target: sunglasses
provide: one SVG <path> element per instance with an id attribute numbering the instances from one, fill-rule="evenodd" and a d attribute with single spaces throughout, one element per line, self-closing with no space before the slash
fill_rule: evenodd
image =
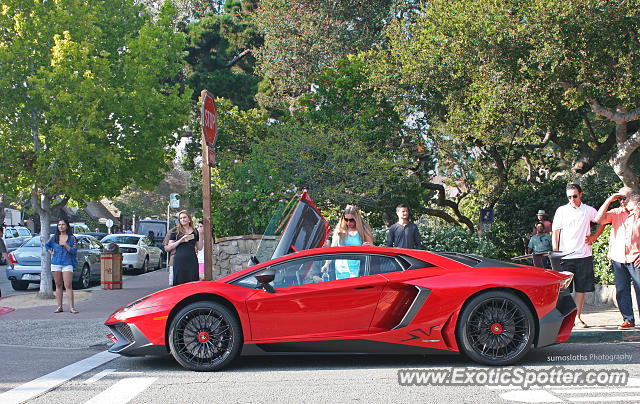
<path id="1" fill-rule="evenodd" d="M 343 217 L 343 219 L 347 222 L 355 222 L 355 219 L 353 218 L 347 218 Z"/>
<path id="2" fill-rule="evenodd" d="M 576 199 L 580 196 L 576 194 L 573 195 L 569 195 L 567 196 L 569 200 L 572 199 Z"/>

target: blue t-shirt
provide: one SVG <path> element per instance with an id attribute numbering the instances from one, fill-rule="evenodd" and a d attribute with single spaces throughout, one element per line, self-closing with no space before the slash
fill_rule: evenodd
<path id="1" fill-rule="evenodd" d="M 359 273 L 360 264 L 360 260 L 336 260 L 336 279 L 344 279 L 349 278 L 358 277 Z M 339 246 L 361 246 L 363 243 L 359 233 L 357 233 L 353 236 L 347 235 L 343 244 L 341 240 L 338 242 Z M 346 261 L 346 266 L 344 265 L 344 261 Z"/>
<path id="2" fill-rule="evenodd" d="M 50 240 L 46 244 L 47 250 L 53 250 L 53 254 L 51 260 L 51 265 L 59 265 L 66 266 L 68 265 L 77 266 L 77 250 L 76 239 L 73 235 L 68 239 L 67 244 L 71 247 L 68 252 L 66 248 L 55 242 L 55 236 L 51 236 Z"/>

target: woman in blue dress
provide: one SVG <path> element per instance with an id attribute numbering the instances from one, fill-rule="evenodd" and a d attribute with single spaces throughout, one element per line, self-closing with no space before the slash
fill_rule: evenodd
<path id="1" fill-rule="evenodd" d="M 365 224 L 356 206 L 352 205 L 347 205 L 333 234 L 331 246 L 373 246 L 373 236 L 370 227 Z M 353 277 L 357 277 L 359 273 L 360 260 L 336 260 L 336 279 L 341 279 Z M 338 261 L 346 261 L 346 263 L 341 263 Z"/>

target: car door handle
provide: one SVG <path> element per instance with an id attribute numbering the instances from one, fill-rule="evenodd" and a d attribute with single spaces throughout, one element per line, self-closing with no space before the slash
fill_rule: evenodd
<path id="1" fill-rule="evenodd" d="M 372 286 L 361 286 L 360 287 L 356 287 L 354 288 L 355 290 L 370 289 L 374 287 Z"/>

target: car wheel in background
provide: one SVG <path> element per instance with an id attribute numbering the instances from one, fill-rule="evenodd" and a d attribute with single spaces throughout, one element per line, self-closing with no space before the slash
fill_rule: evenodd
<path id="1" fill-rule="evenodd" d="M 172 320 L 169 330 L 169 345 L 171 353 L 178 362 L 185 368 L 196 371 L 212 371 L 220 369 L 228 365 L 239 353 L 242 343 L 242 330 L 238 319 L 230 310 L 221 304 L 208 301 L 201 301 L 192 303 L 180 310 Z"/>
<path id="2" fill-rule="evenodd" d="M 29 282 L 27 281 L 16 280 L 12 280 L 11 283 L 13 289 L 17 291 L 27 290 L 29 286 Z"/>
<path id="3" fill-rule="evenodd" d="M 460 315 L 456 329 L 456 334 L 459 347 L 470 359 L 483 364 L 492 365 L 507 365 L 518 361 L 527 354 L 532 345 L 535 332 L 535 325 L 533 316 L 527 305 L 518 297 L 511 293 L 503 291 L 490 291 L 474 297 L 468 302 Z"/>
<path id="4" fill-rule="evenodd" d="M 78 282 L 73 286 L 74 288 L 81 289 L 85 289 L 89 287 L 90 285 L 90 275 L 91 277 L 90 269 L 88 264 L 85 264 L 82 269 L 80 275 Z"/>
<path id="5" fill-rule="evenodd" d="M 143 274 L 148 272 L 149 258 L 147 255 L 144 260 L 141 268 L 140 269 L 140 273 L 142 273 Z"/>

